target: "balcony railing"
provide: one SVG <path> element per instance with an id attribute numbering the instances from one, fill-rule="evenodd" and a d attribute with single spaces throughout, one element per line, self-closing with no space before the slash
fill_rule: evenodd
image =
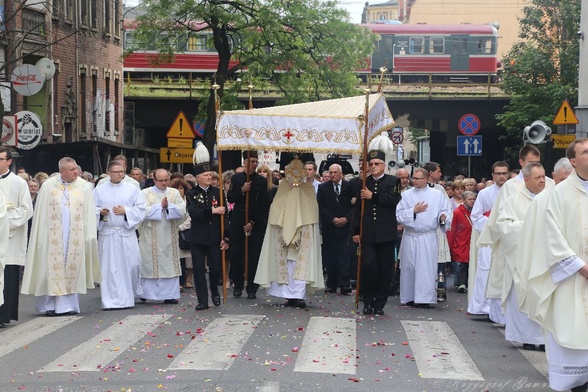
<path id="1" fill-rule="evenodd" d="M 36 37 L 45 38 L 46 36 L 46 27 L 45 14 L 31 9 L 23 9 L 22 24 L 23 31 L 26 36 L 32 36 Z"/>

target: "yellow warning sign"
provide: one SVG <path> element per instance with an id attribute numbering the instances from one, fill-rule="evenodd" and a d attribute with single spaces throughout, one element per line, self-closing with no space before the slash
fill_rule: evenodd
<path id="1" fill-rule="evenodd" d="M 193 139 L 196 137 L 194 133 L 190 122 L 184 113 L 180 111 L 168 131 L 166 135 L 167 138 Z"/>
<path id="2" fill-rule="evenodd" d="M 193 143 L 194 143 L 193 139 L 188 139 L 172 138 L 168 137 L 167 142 L 168 140 L 168 147 L 193 148 Z"/>
<path id="3" fill-rule="evenodd" d="M 561 135 L 557 134 L 559 135 L 552 135 L 553 144 L 553 148 L 560 149 L 565 149 L 576 139 L 576 135 Z"/>
<path id="4" fill-rule="evenodd" d="M 578 124 L 579 122 L 572 108 L 567 100 L 565 100 L 560 107 L 553 122 L 554 125 L 559 125 Z"/>

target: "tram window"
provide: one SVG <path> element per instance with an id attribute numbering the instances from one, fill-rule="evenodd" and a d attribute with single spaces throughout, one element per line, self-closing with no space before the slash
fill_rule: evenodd
<path id="1" fill-rule="evenodd" d="M 207 41 L 207 36 L 205 35 L 191 35 L 188 39 L 187 47 L 187 51 L 206 51 L 207 49 L 206 45 Z"/>
<path id="2" fill-rule="evenodd" d="M 443 54 L 444 52 L 444 38 L 442 37 L 431 37 L 430 40 L 429 49 L 429 53 L 434 54 Z"/>
<path id="3" fill-rule="evenodd" d="M 416 53 L 424 53 L 424 38 L 422 37 L 410 37 L 409 40 L 409 53 L 413 54 Z"/>
<path id="4" fill-rule="evenodd" d="M 485 53 L 487 54 L 492 53 L 492 40 L 490 39 L 479 39 L 478 42 L 477 46 L 478 50 L 478 53 Z"/>

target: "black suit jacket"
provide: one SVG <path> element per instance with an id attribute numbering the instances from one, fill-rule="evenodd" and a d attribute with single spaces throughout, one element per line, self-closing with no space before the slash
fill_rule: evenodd
<path id="1" fill-rule="evenodd" d="M 191 244 L 212 246 L 211 245 L 218 246 L 222 238 L 228 237 L 228 231 L 226 215 L 211 214 L 213 205 L 219 205 L 220 201 L 220 189 L 212 186 L 206 191 L 197 185 L 196 187 L 188 191 L 187 196 L 187 210 L 191 218 L 190 241 Z M 225 219 L 225 232 L 221 237 L 221 219 Z"/>
<path id="2" fill-rule="evenodd" d="M 348 203 L 346 195 L 349 191 L 349 182 L 342 179 L 340 194 L 336 195 L 333 182 L 329 182 L 318 185 L 317 197 L 322 235 L 325 237 L 336 236 L 347 237 L 353 213 L 353 209 Z M 332 221 L 336 217 L 345 217 L 348 222 L 345 226 L 339 228 L 334 225 Z"/>
<path id="3" fill-rule="evenodd" d="M 394 176 L 385 174 L 381 179 L 375 180 L 371 175 L 366 178 L 366 188 L 373 192 L 372 199 L 366 199 L 363 220 L 362 242 L 369 243 L 379 243 L 397 240 L 397 233 L 396 207 L 401 198 L 400 193 L 400 183 L 398 178 Z M 361 207 L 361 202 L 360 193 L 358 190 L 353 220 L 353 232 L 355 235 L 359 234 Z"/>
<path id="4" fill-rule="evenodd" d="M 252 234 L 258 232 L 263 233 L 267 224 L 269 209 L 269 193 L 267 187 L 267 179 L 256 173 L 252 173 L 250 177 L 251 184 L 248 209 L 249 211 L 249 220 L 255 222 Z M 231 177 L 231 186 L 226 197 L 230 203 L 235 203 L 231 214 L 230 225 L 231 231 L 236 230 L 236 232 L 243 232 L 243 227 L 249 222 L 245 222 L 246 200 L 246 194 L 242 193 L 241 189 L 246 180 L 246 173 L 237 173 Z"/>

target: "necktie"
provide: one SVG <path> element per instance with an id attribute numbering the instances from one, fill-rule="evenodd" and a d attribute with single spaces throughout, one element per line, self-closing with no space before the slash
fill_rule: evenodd
<path id="1" fill-rule="evenodd" d="M 340 193 L 339 188 L 339 184 L 337 184 L 339 183 L 335 184 L 335 192 L 338 196 Z"/>

